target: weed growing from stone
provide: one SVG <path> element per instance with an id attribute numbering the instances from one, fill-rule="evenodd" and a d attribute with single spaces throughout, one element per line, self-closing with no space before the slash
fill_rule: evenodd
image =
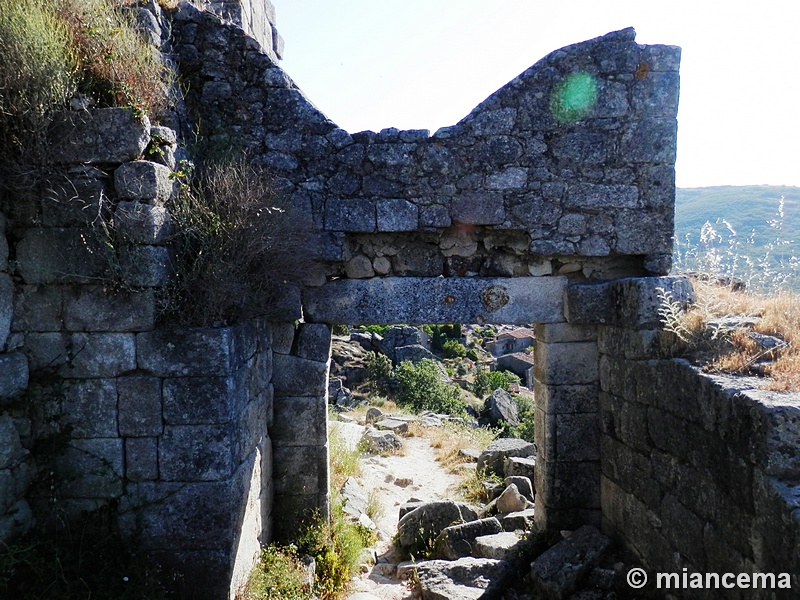
<path id="1" fill-rule="evenodd" d="M 199 164 L 197 175 L 190 184 L 181 186 L 181 191 L 170 209 L 176 232 L 172 244 L 176 252 L 176 279 L 162 291 L 163 321 L 180 326 L 213 326 L 233 323 L 255 317 L 293 318 L 293 308 L 284 302 L 307 276 L 314 265 L 309 256 L 310 234 L 303 216 L 294 211 L 272 188 L 269 176 L 263 168 L 249 164 L 245 156 L 212 158 Z"/>
<path id="2" fill-rule="evenodd" d="M 0 172 L 3 186 L 15 189 L 26 187 L 33 172 L 49 160 L 49 148 L 45 141 L 50 115 L 55 111 L 68 108 L 72 99 L 84 107 L 128 107 L 140 114 L 158 114 L 169 105 L 173 80 L 170 71 L 164 68 L 160 53 L 137 32 L 132 12 L 121 9 L 115 0 L 5 0 L 0 5 L 0 96 Z"/>
<path id="3" fill-rule="evenodd" d="M 357 571 L 363 549 L 375 543 L 375 533 L 354 522 L 344 513 L 339 491 L 349 477 L 356 477 L 360 474 L 359 451 L 350 449 L 335 422 L 331 422 L 329 434 L 331 490 L 331 516 L 326 519 L 317 514 L 310 517 L 305 524 L 304 530 L 290 547 L 270 546 L 264 549 L 259 562 L 251 573 L 243 600 L 262 600 L 284 598 L 302 600 L 313 597 L 329 600 L 339 597 Z M 304 555 L 313 558 L 316 566 L 313 588 L 302 584 L 306 572 L 301 560 Z M 378 506 L 377 497 L 370 496 L 371 510 L 376 511 Z"/>
<path id="4" fill-rule="evenodd" d="M 359 463 L 359 453 L 358 449 L 349 449 L 337 422 L 331 421 L 329 424 L 329 432 L 328 437 L 330 460 L 331 488 L 336 491 L 340 490 L 349 477 L 358 477 L 361 473 L 361 469 Z"/>

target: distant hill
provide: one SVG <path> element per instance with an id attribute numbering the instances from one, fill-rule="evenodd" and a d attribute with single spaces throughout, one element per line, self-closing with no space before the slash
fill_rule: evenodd
<path id="1" fill-rule="evenodd" d="M 800 289 L 800 260 L 792 257 L 800 257 L 800 187 L 780 186 L 717 186 L 701 188 L 680 188 L 676 190 L 676 262 L 678 267 L 697 268 L 707 270 L 717 264 L 722 273 L 752 279 L 755 287 L 785 280 L 795 289 Z M 700 235 L 707 222 L 706 236 Z M 781 215 L 781 196 L 783 201 Z"/>

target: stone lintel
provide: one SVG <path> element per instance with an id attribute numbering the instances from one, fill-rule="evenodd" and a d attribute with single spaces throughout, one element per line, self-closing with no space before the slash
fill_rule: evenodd
<path id="1" fill-rule="evenodd" d="M 543 277 L 493 278 L 375 278 L 360 280 L 343 279 L 332 281 L 323 286 L 307 290 L 304 297 L 304 313 L 307 321 L 354 324 L 369 323 L 373 324 L 480 323 L 517 324 L 563 322 L 563 298 L 568 279 L 560 276 Z"/>

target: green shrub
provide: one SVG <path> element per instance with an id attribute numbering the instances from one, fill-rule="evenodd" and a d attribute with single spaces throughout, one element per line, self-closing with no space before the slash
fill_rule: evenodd
<path id="1" fill-rule="evenodd" d="M 312 591 L 306 580 L 306 572 L 295 548 L 271 545 L 261 550 L 259 562 L 251 572 L 244 594 L 244 600 L 270 600 L 274 599 L 289 600 L 306 600 L 312 598 Z"/>
<path id="2" fill-rule="evenodd" d="M 4 58 L 0 63 L 0 114 L 4 122 L 11 119 L 39 119 L 50 109 L 65 105 L 77 87 L 77 56 L 67 27 L 58 17 L 51 2 L 43 2 L 39 0 L 5 0 L 0 6 L 0 55 Z"/>
<path id="3" fill-rule="evenodd" d="M 440 351 L 444 351 L 444 344 L 450 339 L 458 340 L 461 336 L 461 324 L 443 324 L 441 325 L 424 325 L 422 330 L 431 336 L 431 344 L 433 348 Z"/>
<path id="4" fill-rule="evenodd" d="M 458 387 L 441 381 L 441 374 L 437 362 L 430 359 L 423 359 L 416 365 L 408 361 L 404 361 L 395 369 L 394 376 L 398 382 L 400 390 L 398 396 L 399 402 L 408 406 L 417 411 L 428 410 L 449 414 L 463 414 L 466 409 L 466 401 L 460 396 Z"/>
<path id="5" fill-rule="evenodd" d="M 519 383 L 520 379 L 516 374 L 506 371 L 481 371 L 476 377 L 473 386 L 473 392 L 478 398 L 483 398 L 499 388 L 503 389 L 507 391 L 511 383 Z"/>
<path id="6" fill-rule="evenodd" d="M 366 380 L 373 386 L 376 391 L 384 393 L 388 392 L 388 386 L 392 373 L 392 361 L 384 354 L 377 352 L 368 352 L 365 358 L 366 372 Z"/>
<path id="7" fill-rule="evenodd" d="M 156 113 L 166 107 L 171 80 L 165 78 L 170 74 L 165 69 L 157 50 L 144 40 L 137 30 L 133 14 L 120 8 L 122 0 L 45 0 L 55 6 L 60 19 L 64 22 L 71 36 L 82 78 L 80 86 L 81 91 L 91 96 L 98 104 L 108 106 L 126 106 L 145 112 L 151 111 Z"/>
<path id="8" fill-rule="evenodd" d="M 375 534 L 362 526 L 349 520 L 343 511 L 341 502 L 333 496 L 330 521 L 318 518 L 313 519 L 310 525 L 301 536 L 298 542 L 299 552 L 313 557 L 316 562 L 316 591 L 323 600 L 331 600 L 338 597 L 358 570 L 361 551 L 375 542 Z"/>
<path id="9" fill-rule="evenodd" d="M 516 404 L 520 423 L 516 426 L 511 426 L 506 424 L 501 434 L 504 437 L 511 437 L 523 439 L 530 442 L 534 442 L 534 422 L 535 404 L 529 397 L 515 394 L 513 398 Z"/>
<path id="10" fill-rule="evenodd" d="M 386 331 L 393 325 L 367 325 L 365 326 L 360 326 L 359 328 L 371 333 L 375 333 L 379 335 L 384 336 Z"/>
<path id="11" fill-rule="evenodd" d="M 461 358 L 467 356 L 467 350 L 465 346 L 456 340 L 449 339 L 444 342 L 442 346 L 442 349 L 447 357 L 452 358 Z"/>

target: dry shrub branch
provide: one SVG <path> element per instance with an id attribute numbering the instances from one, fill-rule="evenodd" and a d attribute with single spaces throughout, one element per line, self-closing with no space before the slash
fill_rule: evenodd
<path id="1" fill-rule="evenodd" d="M 293 209 L 274 192 L 268 175 L 263 168 L 249 164 L 244 156 L 212 161 L 200 166 L 192 185 L 185 185 L 170 209 L 177 233 L 173 242 L 177 256 L 176 281 L 165 290 L 165 319 L 176 325 L 209 326 L 227 324 L 249 318 L 261 316 L 277 318 L 281 316 L 281 302 L 292 289 L 300 284 L 314 266 L 309 257 L 310 233 L 303 215 Z"/>

